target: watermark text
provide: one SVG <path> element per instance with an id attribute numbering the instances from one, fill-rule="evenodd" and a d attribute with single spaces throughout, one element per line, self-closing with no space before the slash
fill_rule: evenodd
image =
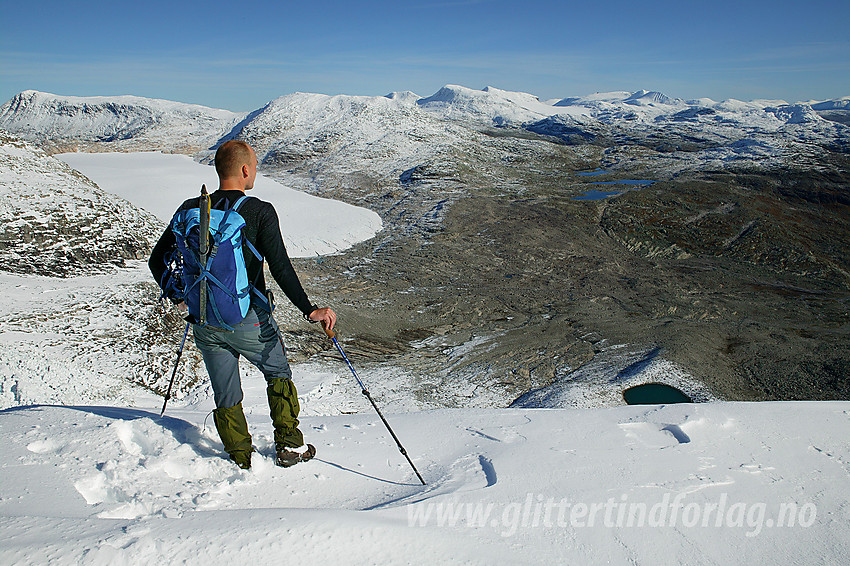
<path id="1" fill-rule="evenodd" d="M 732 502 L 724 492 L 716 501 L 686 501 L 687 494 L 665 494 L 656 502 L 631 501 L 627 494 L 595 502 L 576 502 L 528 493 L 524 501 L 499 504 L 488 502 L 427 501 L 408 507 L 408 526 L 495 528 L 504 537 L 514 536 L 520 529 L 537 528 L 571 528 L 575 529 L 600 527 L 613 528 L 743 528 L 747 537 L 757 537 L 764 529 L 783 528 L 808 528 L 814 524 L 817 514 L 815 503 L 779 502 L 769 505 L 763 502 Z"/>

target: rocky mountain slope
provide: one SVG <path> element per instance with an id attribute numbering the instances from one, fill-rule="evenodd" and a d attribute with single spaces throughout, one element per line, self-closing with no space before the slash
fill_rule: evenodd
<path id="1" fill-rule="evenodd" d="M 5 290 L 0 303 L 0 343 L 4 343 L 0 360 L 0 407 L 31 403 L 57 402 L 128 401 L 134 394 L 127 381 L 161 392 L 167 387 L 168 365 L 173 364 L 174 338 L 181 319 L 157 302 L 159 293 L 147 270 L 146 261 L 152 245 L 163 229 L 163 223 L 147 212 L 102 189 L 85 176 L 35 146 L 5 132 L 0 132 L 0 282 Z M 186 355 L 185 367 L 199 369 L 200 358 L 193 352 Z M 186 391 L 196 388 L 198 379 L 189 377 L 184 384 Z"/>
<path id="2" fill-rule="evenodd" d="M 524 93 L 447 86 L 428 98 L 402 92 L 380 97 L 330 96 L 300 93 L 284 96 L 245 116 L 202 111 L 190 121 L 182 114 L 136 130 L 122 129 L 124 111 L 116 112 L 105 131 L 127 131 L 123 139 L 84 137 L 77 118 L 62 122 L 20 116 L 51 116 L 50 103 L 77 117 L 93 100 L 21 95 L 0 109 L 0 126 L 50 148 L 76 144 L 88 150 L 152 149 L 193 153 L 198 160 L 208 160 L 216 141 L 237 136 L 256 146 L 265 173 L 293 187 L 367 206 L 380 214 L 386 228 L 375 238 L 343 254 L 298 263 L 304 278 L 328 290 L 342 316 L 343 334 L 359 362 L 404 369 L 414 394 L 447 405 L 505 405 L 532 389 L 572 387 L 593 367 L 602 368 L 587 395 L 605 397 L 647 374 L 636 369 L 657 366 L 659 380 L 677 380 L 695 399 L 711 395 L 734 399 L 848 398 L 850 262 L 843 243 L 849 241 L 850 128 L 843 123 L 847 100 L 790 104 L 780 101 L 683 101 L 656 92 L 608 93 L 544 102 Z M 301 359 L 326 351 L 306 335 L 289 335 L 294 357 Z M 187 145 L 187 122 L 198 127 Z"/>
<path id="3" fill-rule="evenodd" d="M 89 179 L 39 148 L 12 135 L 0 131 L 0 270 L 15 273 L 67 276 L 95 272 L 108 266 L 123 265 L 125 259 L 144 259 L 150 251 L 150 242 L 161 233 L 162 225 L 152 214 L 136 208 L 126 201 L 102 190 Z"/>

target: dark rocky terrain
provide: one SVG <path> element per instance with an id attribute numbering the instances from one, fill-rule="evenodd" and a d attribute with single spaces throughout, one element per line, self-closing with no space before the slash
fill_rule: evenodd
<path id="1" fill-rule="evenodd" d="M 542 164 L 536 157 L 524 163 L 521 150 L 514 153 L 510 167 L 499 166 L 493 185 L 473 172 L 427 170 L 417 179 L 387 186 L 388 200 L 398 199 L 405 189 L 443 195 L 445 209 L 436 225 L 397 222 L 384 210 L 389 225 L 383 235 L 342 255 L 299 263 L 314 289 L 329 289 L 328 300 L 341 311 L 343 331 L 361 359 L 383 360 L 390 356 L 422 377 L 422 394 L 444 396 L 447 404 L 464 403 L 452 385 L 460 376 L 475 383 L 471 397 L 499 391 L 498 397 L 510 399 L 563 377 L 563 367 L 576 368 L 591 361 L 605 343 L 642 345 L 677 363 L 722 398 L 741 400 L 794 399 L 846 399 L 850 394 L 850 258 L 846 246 L 850 239 L 850 156 L 829 153 L 815 166 L 752 170 L 699 171 L 603 200 L 575 200 L 582 190 L 593 190 L 575 171 L 605 165 L 603 152 L 560 145 Z M 457 355 L 453 348 L 480 337 L 482 346 Z M 593 177 L 594 181 L 636 177 L 628 170 Z M 639 176 L 652 178 L 651 157 Z"/>

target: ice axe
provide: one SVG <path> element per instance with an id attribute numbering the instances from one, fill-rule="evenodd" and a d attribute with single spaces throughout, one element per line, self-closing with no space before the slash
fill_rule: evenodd
<path id="1" fill-rule="evenodd" d="M 323 330 L 332 341 L 338 351 L 341 355 L 351 371 L 355 379 L 361 388 L 361 392 L 369 401 L 386 427 L 395 442 L 402 455 L 406 458 L 422 485 L 426 485 L 425 481 L 419 473 L 405 449 L 374 401 L 364 384 L 357 374 L 353 366 L 339 343 L 333 330 L 326 328 L 323 323 Z"/>

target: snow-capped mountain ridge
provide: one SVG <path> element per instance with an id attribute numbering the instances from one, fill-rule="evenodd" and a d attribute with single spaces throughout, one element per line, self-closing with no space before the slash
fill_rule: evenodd
<path id="1" fill-rule="evenodd" d="M 0 108 L 0 127 L 52 151 L 130 151 L 151 150 L 185 153 L 208 163 L 212 149 L 225 139 L 240 138 L 254 144 L 264 168 L 296 174 L 291 183 L 313 191 L 329 177 L 362 176 L 369 178 L 397 178 L 401 173 L 431 162 L 451 162 L 481 146 L 480 132 L 495 129 L 539 134 L 551 141 L 573 145 L 637 145 L 664 152 L 686 151 L 672 166 L 678 170 L 702 167 L 706 164 L 745 160 L 763 166 L 778 165 L 785 156 L 816 151 L 817 146 L 845 152 L 850 146 L 850 112 L 847 108 L 849 98 L 792 104 L 775 100 L 738 101 L 733 99 L 717 102 L 707 98 L 685 101 L 657 91 L 611 92 L 544 102 L 529 93 L 507 91 L 489 86 L 480 90 L 448 84 L 427 98 L 406 90 L 381 96 L 364 96 L 293 93 L 275 99 L 253 112 L 242 114 L 173 102 L 135 97 L 64 97 L 32 91 L 21 93 Z M 756 140 L 760 143 L 741 146 L 740 140 Z M 799 150 L 791 149 L 794 144 L 804 144 Z"/>
<path id="2" fill-rule="evenodd" d="M 806 103 L 814 109 L 817 110 L 827 110 L 846 109 L 850 108 L 850 96 L 840 98 L 827 101 L 818 102 L 816 101 L 810 101 Z"/>
<path id="3" fill-rule="evenodd" d="M 335 122 L 355 120 L 362 115 L 374 117 L 374 111 L 402 113 L 414 125 L 423 114 L 442 121 L 503 127 L 518 127 L 557 115 L 568 116 L 577 120 L 612 124 L 631 121 L 647 122 L 691 108 L 709 108 L 716 111 L 735 114 L 736 121 L 758 123 L 766 118 L 794 124 L 819 120 L 818 111 L 845 111 L 850 103 L 850 97 L 818 102 L 812 101 L 793 104 L 776 100 L 755 100 L 747 102 L 730 99 L 718 102 L 705 98 L 686 101 L 655 91 L 644 90 L 601 93 L 546 102 L 531 94 L 501 90 L 490 86 L 478 90 L 456 85 L 446 85 L 427 98 L 408 91 L 394 92 L 381 97 L 341 95 L 332 96 L 297 92 L 274 99 L 265 106 L 249 113 L 238 113 L 195 105 L 133 96 L 87 97 L 61 96 L 29 90 L 20 93 L 0 108 L 0 127 L 31 141 L 46 142 L 115 143 L 118 147 L 143 145 L 176 151 L 195 150 L 213 146 L 219 140 L 237 135 L 243 131 L 321 130 Z M 270 116 L 275 116 L 281 121 L 271 127 Z M 362 124 L 373 128 L 378 124 Z"/>
<path id="4" fill-rule="evenodd" d="M 293 187 L 367 207 L 386 215 L 383 220 L 414 226 L 427 224 L 445 212 L 441 197 L 429 191 L 390 207 L 373 187 L 398 181 L 405 171 L 416 171 L 416 176 L 451 184 L 457 169 L 470 167 L 470 161 L 496 159 L 501 149 L 489 146 L 531 136 L 543 143 L 530 151 L 546 153 L 545 143 L 607 147 L 643 147 L 668 156 L 664 178 L 685 171 L 738 163 L 751 167 L 771 168 L 804 154 L 815 156 L 824 150 L 850 152 L 850 110 L 843 109 L 845 99 L 815 103 L 829 110 L 815 110 L 809 102 L 790 105 L 781 101 L 715 101 L 705 98 L 686 102 L 656 91 L 610 92 L 544 102 L 532 94 L 489 87 L 479 90 L 448 84 L 427 98 L 405 90 L 381 96 L 364 96 L 294 93 L 276 98 L 253 112 L 240 114 L 191 105 L 131 97 L 63 97 L 27 91 L 0 107 L 0 127 L 53 152 L 84 151 L 159 151 L 188 154 L 209 164 L 214 148 L 225 139 L 244 139 L 256 148 L 264 172 Z M 504 141 L 496 143 L 490 135 L 496 133 Z M 481 182 L 489 177 L 481 168 Z"/>
<path id="5" fill-rule="evenodd" d="M 557 107 L 541 101 L 535 96 L 527 93 L 507 91 L 488 86 L 481 90 L 476 90 L 456 85 L 446 85 L 432 96 L 418 100 L 417 104 L 423 109 L 448 119 L 481 121 L 489 125 L 503 126 L 514 125 L 537 120 L 556 113 L 566 113 L 574 115 L 586 114 L 583 110 L 575 108 Z"/>
<path id="6" fill-rule="evenodd" d="M 129 94 L 121 95 L 78 96 L 70 95 L 60 95 L 32 89 L 21 91 L 14 99 L 38 98 L 44 100 L 63 100 L 69 103 L 84 104 L 119 103 L 127 105 L 141 105 L 158 106 L 163 109 L 180 107 L 187 108 L 195 108 L 199 111 L 206 112 L 218 112 L 223 117 L 230 117 L 237 113 L 224 109 L 217 109 L 196 104 L 173 101 L 165 99 L 143 97 Z"/>
<path id="7" fill-rule="evenodd" d="M 253 144 L 264 167 L 281 168 L 296 172 L 310 170 L 314 172 L 332 170 L 343 174 L 356 171 L 389 174 L 396 169 L 404 170 L 419 163 L 430 150 L 424 146 L 430 141 L 446 137 L 446 124 L 418 109 L 415 102 L 420 98 L 412 93 L 395 93 L 385 96 L 359 96 L 294 93 L 277 98 L 269 103 L 233 134 Z"/>
<path id="8" fill-rule="evenodd" d="M 166 145 L 174 149 L 195 151 L 201 147 L 209 147 L 244 118 L 245 114 L 190 104 L 125 95 L 89 97 L 61 96 L 29 90 L 18 94 L 0 108 L 0 123 L 4 129 L 30 141 L 75 143 L 114 142 L 127 149 L 141 143 Z"/>

